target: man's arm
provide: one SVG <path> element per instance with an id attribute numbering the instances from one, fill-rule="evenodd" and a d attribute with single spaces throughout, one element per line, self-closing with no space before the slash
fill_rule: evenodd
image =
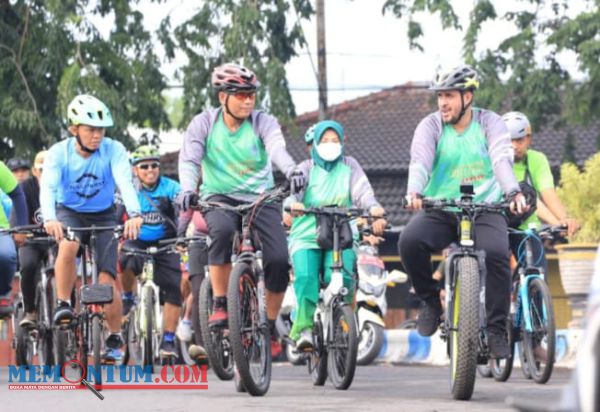
<path id="1" fill-rule="evenodd" d="M 43 221 L 56 221 L 56 194 L 59 188 L 61 181 L 61 172 L 60 147 L 56 146 L 50 149 L 44 160 L 43 178 L 40 181 L 40 205 Z"/>
<path id="2" fill-rule="evenodd" d="M 294 170 L 296 165 L 286 148 L 285 140 L 280 126 L 275 117 L 259 111 L 255 114 L 256 127 L 260 136 L 264 143 L 266 151 L 272 163 L 288 178 Z"/>
<path id="3" fill-rule="evenodd" d="M 408 180 L 407 193 L 412 194 L 422 194 L 429 180 L 433 166 L 436 148 L 436 141 L 441 132 L 441 119 L 438 119 L 439 115 L 437 113 L 433 113 L 421 120 L 414 133 L 410 151 L 410 160 Z"/>
<path id="4" fill-rule="evenodd" d="M 538 197 L 536 205 L 536 213 L 542 222 L 552 225 L 559 225 L 560 221 L 550 210 L 542 200 Z"/>
<path id="5" fill-rule="evenodd" d="M 214 112 L 204 112 L 199 115 L 195 116 L 187 128 L 182 146 L 179 153 L 178 170 L 182 192 L 197 192 L 199 183 L 201 178 L 201 164 L 205 154 L 205 146 L 207 137 L 211 126 L 210 122 L 211 116 L 215 116 Z"/>
<path id="6" fill-rule="evenodd" d="M 506 195 L 521 191 L 513 170 L 513 153 L 510 134 L 504 122 L 500 116 L 493 112 L 485 110 L 481 112 L 482 122 L 487 140 L 488 144 L 488 149 L 495 177 L 499 182 L 503 190 Z"/>
<path id="7" fill-rule="evenodd" d="M 124 146 L 119 141 L 113 141 L 113 147 L 111 159 L 111 170 L 113 178 L 121 194 L 122 200 L 129 215 L 135 214 L 139 215 L 141 213 L 141 209 L 136 191 L 133 184 L 133 180 L 131 170 L 131 166 Z"/>
<path id="8" fill-rule="evenodd" d="M 20 185 L 17 185 L 13 191 L 8 193 L 8 195 L 11 199 L 13 203 L 13 212 L 16 217 L 16 225 L 19 226 L 26 225 L 28 218 L 28 211 L 26 202 L 25 195 Z"/>

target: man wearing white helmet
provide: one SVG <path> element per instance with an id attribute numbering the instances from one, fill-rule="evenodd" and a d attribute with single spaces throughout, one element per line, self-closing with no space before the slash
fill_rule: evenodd
<path id="1" fill-rule="evenodd" d="M 81 241 L 86 242 L 89 235 L 77 233 L 78 241 L 69 241 L 63 238 L 64 227 L 112 226 L 117 221 L 114 207 L 115 189 L 119 189 L 129 217 L 124 226 L 124 238 L 133 239 L 138 237 L 143 220 L 140 214 L 140 206 L 132 180 L 131 170 L 127 151 L 121 143 L 105 136 L 105 128 L 113 126 L 112 115 L 105 104 L 91 95 L 78 95 L 68 106 L 69 131 L 74 137 L 55 144 L 50 148 L 44 162 L 44 168 L 40 191 L 40 203 L 45 230 L 58 241 L 59 247 L 55 267 L 57 300 L 53 323 L 60 327 L 69 327 L 75 318 L 70 299 L 76 277 L 76 257 Z M 110 334 L 106 340 L 105 362 L 119 362 L 122 357 L 121 347 L 123 342 L 120 335 L 121 319 L 121 299 L 115 287 L 117 252 L 117 243 L 111 231 L 102 231 L 97 233 L 99 283 L 113 286 L 113 303 L 104 306 L 106 321 Z"/>
<path id="2" fill-rule="evenodd" d="M 572 235 L 580 228 L 580 224 L 574 219 L 568 217 L 566 210 L 559 199 L 555 189 L 553 177 L 547 157 L 542 153 L 530 148 L 532 140 L 532 131 L 530 123 L 525 114 L 514 111 L 506 113 L 502 117 L 510 133 L 514 154 L 514 165 L 513 169 L 516 177 L 523 188 L 527 186 L 542 200 L 537 202 L 538 210 L 522 216 L 522 219 L 511 221 L 511 226 L 526 229 L 531 224 L 540 225 L 540 218 L 549 223 L 555 225 L 565 225 L 568 229 L 568 234 Z M 511 236 L 511 248 L 516 255 L 520 240 L 515 236 Z M 539 253 L 534 250 L 534 256 Z M 545 266 L 546 259 L 542 257 Z"/>

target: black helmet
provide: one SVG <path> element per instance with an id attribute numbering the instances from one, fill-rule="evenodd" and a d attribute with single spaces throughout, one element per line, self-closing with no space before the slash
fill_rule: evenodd
<path id="1" fill-rule="evenodd" d="M 20 169 L 30 169 L 30 163 L 28 160 L 19 158 L 12 158 L 8 160 L 6 164 L 8 168 L 12 171 L 14 171 Z"/>
<path id="2" fill-rule="evenodd" d="M 472 91 L 479 88 L 478 72 L 468 65 L 461 65 L 448 71 L 438 73 L 435 79 L 429 89 L 436 91 L 456 90 L 463 91 L 468 90 Z"/>

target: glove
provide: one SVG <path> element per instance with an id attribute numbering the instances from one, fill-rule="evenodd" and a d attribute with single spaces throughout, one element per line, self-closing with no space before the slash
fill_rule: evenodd
<path id="1" fill-rule="evenodd" d="M 192 191 L 187 191 L 182 193 L 181 193 L 178 199 L 179 207 L 184 211 L 186 211 L 190 209 L 197 204 L 199 198 L 198 194 Z"/>
<path id="2" fill-rule="evenodd" d="M 514 192 L 509 195 L 509 208 L 512 213 L 517 215 L 521 215 L 528 211 L 530 207 L 527 203 L 525 196 L 520 192 Z"/>
<path id="3" fill-rule="evenodd" d="M 304 187 L 306 182 L 305 183 L 305 178 L 303 173 L 299 170 L 295 169 L 290 175 L 288 179 L 290 183 L 290 189 L 292 194 L 296 194 L 300 192 Z"/>

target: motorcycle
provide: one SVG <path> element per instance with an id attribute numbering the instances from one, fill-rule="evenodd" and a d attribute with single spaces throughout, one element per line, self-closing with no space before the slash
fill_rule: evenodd
<path id="1" fill-rule="evenodd" d="M 385 325 L 383 320 L 387 307 L 385 292 L 388 286 L 393 286 L 397 283 L 403 283 L 407 281 L 407 275 L 399 270 L 387 271 L 379 255 L 376 247 L 364 242 L 358 247 L 357 256 L 358 286 L 356 296 L 356 312 L 358 323 L 359 339 L 357 359 L 357 364 L 362 366 L 371 364 L 379 354 L 384 342 L 384 333 Z"/>

